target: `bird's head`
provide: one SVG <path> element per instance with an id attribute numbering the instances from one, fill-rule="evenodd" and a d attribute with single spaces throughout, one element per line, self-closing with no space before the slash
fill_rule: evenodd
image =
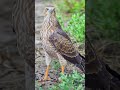
<path id="1" fill-rule="evenodd" d="M 45 6 L 44 15 L 47 16 L 55 16 L 55 7 L 53 6 L 47 6 L 46 8 Z"/>

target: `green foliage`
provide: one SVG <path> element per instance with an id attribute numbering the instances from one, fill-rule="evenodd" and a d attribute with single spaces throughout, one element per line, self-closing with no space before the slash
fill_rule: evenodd
<path id="1" fill-rule="evenodd" d="M 73 71 L 73 73 L 72 74 L 64 75 L 62 73 L 59 79 L 63 81 L 62 82 L 55 85 L 48 90 L 84 90 L 84 85 L 85 75 L 83 74 L 78 73 L 77 71 Z"/>
<path id="2" fill-rule="evenodd" d="M 81 15 L 78 13 L 76 14 L 74 14 L 69 22 L 68 27 L 65 29 L 67 33 L 68 31 L 72 37 L 73 36 L 76 40 L 78 42 L 83 42 L 85 39 L 85 14 Z"/>
<path id="3" fill-rule="evenodd" d="M 78 72 L 74 70 L 72 74 L 68 74 L 66 75 L 61 73 L 59 79 L 60 80 L 62 81 L 59 83 L 57 83 L 50 87 L 48 90 L 84 90 L 85 86 L 85 74 L 81 74 Z M 35 87 L 36 89 L 34 90 L 44 90 L 39 83 L 39 82 L 36 81 L 35 84 L 36 82 Z"/>
<path id="4" fill-rule="evenodd" d="M 60 64 L 57 59 L 56 61 L 54 61 L 51 63 L 53 68 L 53 69 L 58 70 L 59 67 L 60 69 Z"/>
<path id="5" fill-rule="evenodd" d="M 35 81 L 35 90 L 44 90 L 41 86 L 38 81 Z"/>
<path id="6" fill-rule="evenodd" d="M 101 35 L 103 38 L 115 40 L 120 40 L 120 32 L 119 28 L 120 24 L 120 11 L 119 13 L 120 7 L 120 3 L 116 0 L 112 1 L 114 0 L 97 0 L 97 3 L 96 0 L 93 0 L 92 3 L 88 0 L 87 3 L 87 9 L 86 7 L 87 11 L 86 12 L 87 16 L 86 19 L 88 20 L 86 20 L 89 25 L 91 24 L 95 27 L 97 32 L 101 33 Z"/>
<path id="7" fill-rule="evenodd" d="M 85 0 L 58 0 L 60 1 L 56 0 L 56 5 L 58 9 L 64 13 L 76 13 L 77 11 L 77 13 L 81 11 L 84 11 L 85 4 Z"/>
<path id="8" fill-rule="evenodd" d="M 85 39 L 85 14 L 84 14 L 76 13 L 78 14 L 73 14 L 70 20 L 71 21 L 69 21 L 67 26 L 64 26 L 64 24 L 61 17 L 59 16 L 58 15 L 58 19 L 64 31 L 68 32 L 73 38 L 74 36 L 75 41 L 79 42 L 80 44 L 82 42 L 83 43 Z"/>
<path id="9" fill-rule="evenodd" d="M 58 0 L 60 1 L 56 0 L 52 0 L 54 1 L 54 5 L 56 6 L 57 16 L 59 21 L 61 25 L 63 30 L 69 34 L 70 34 L 72 40 L 73 39 L 75 41 L 81 43 L 79 44 L 84 43 L 85 37 L 85 0 Z M 68 24 L 65 26 L 65 25 L 67 21 Z"/>

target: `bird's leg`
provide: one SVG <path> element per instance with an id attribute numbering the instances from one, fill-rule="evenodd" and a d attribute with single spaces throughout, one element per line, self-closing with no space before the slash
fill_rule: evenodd
<path id="1" fill-rule="evenodd" d="M 61 71 L 63 75 L 64 74 L 64 70 L 67 63 L 67 61 L 59 54 L 57 54 L 61 67 Z"/>
<path id="2" fill-rule="evenodd" d="M 50 66 L 48 65 L 46 69 L 44 79 L 42 80 L 50 80 L 50 78 L 48 76 Z"/>
<path id="3" fill-rule="evenodd" d="M 44 81 L 49 80 L 51 79 L 48 77 L 48 75 L 50 67 L 51 58 L 50 57 L 47 53 L 48 52 L 45 52 L 46 62 L 47 67 L 44 75 L 44 79 L 42 80 L 46 80 Z"/>
<path id="4" fill-rule="evenodd" d="M 64 68 L 65 68 L 63 64 L 61 67 L 61 71 L 63 75 L 64 73 Z"/>

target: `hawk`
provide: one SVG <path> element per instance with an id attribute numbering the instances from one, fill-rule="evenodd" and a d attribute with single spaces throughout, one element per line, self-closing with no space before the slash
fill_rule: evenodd
<path id="1" fill-rule="evenodd" d="M 55 8 L 54 6 L 47 6 L 44 11 L 44 18 L 42 26 L 41 37 L 44 51 L 45 51 L 46 62 L 47 68 L 45 73 L 44 80 L 49 80 L 48 76 L 48 72 L 50 67 L 50 63 L 53 57 L 54 58 L 59 59 L 60 65 L 61 65 L 61 69 L 62 73 L 64 73 L 64 69 L 67 63 L 67 61 L 68 61 L 74 64 L 79 66 L 82 71 L 84 72 L 85 59 L 84 58 L 75 48 L 69 37 L 62 29 L 56 17 Z"/>

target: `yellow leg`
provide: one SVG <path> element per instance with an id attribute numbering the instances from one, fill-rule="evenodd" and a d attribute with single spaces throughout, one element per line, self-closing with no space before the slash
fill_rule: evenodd
<path id="1" fill-rule="evenodd" d="M 64 73 L 64 68 L 66 67 L 62 66 L 61 67 L 61 71 L 63 75 Z"/>
<path id="2" fill-rule="evenodd" d="M 45 75 L 43 80 L 46 80 L 44 81 L 49 80 L 50 80 L 50 77 L 49 79 L 48 74 L 50 66 L 47 66 L 47 68 L 45 72 Z"/>

